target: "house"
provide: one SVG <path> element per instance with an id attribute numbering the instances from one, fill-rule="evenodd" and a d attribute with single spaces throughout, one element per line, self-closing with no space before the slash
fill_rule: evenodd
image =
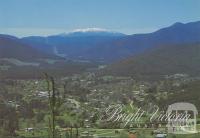
<path id="1" fill-rule="evenodd" d="M 30 132 L 34 131 L 34 128 L 26 128 L 25 130 L 26 132 Z"/>

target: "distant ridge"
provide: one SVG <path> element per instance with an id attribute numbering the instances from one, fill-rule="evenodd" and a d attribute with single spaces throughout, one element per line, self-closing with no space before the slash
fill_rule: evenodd
<path id="1" fill-rule="evenodd" d="M 142 78 L 149 78 L 164 77 L 164 75 L 170 75 L 179 73 L 182 74 L 188 74 L 196 76 L 200 76 L 200 43 L 192 43 L 190 44 L 165 45 L 161 46 L 158 48 L 148 51 L 145 52 L 136 56 L 131 57 L 111 65 L 104 70 L 105 75 L 106 74 L 118 75 L 127 76 L 132 76 Z"/>
<path id="2" fill-rule="evenodd" d="M 12 58 L 24 60 L 33 60 L 45 58 L 47 58 L 54 59 L 59 58 L 54 55 L 47 54 L 43 52 L 37 50 L 24 43 L 24 42 L 17 38 L 12 36 L 6 35 L 0 35 L 0 58 Z"/>

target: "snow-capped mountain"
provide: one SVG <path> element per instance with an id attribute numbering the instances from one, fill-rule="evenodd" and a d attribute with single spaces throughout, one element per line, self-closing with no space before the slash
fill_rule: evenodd
<path id="1" fill-rule="evenodd" d="M 106 61 L 106 62 L 119 60 L 133 55 L 138 54 L 147 50 L 153 49 L 161 45 L 185 44 L 197 42 L 200 42 L 200 21 L 195 22 L 187 23 L 176 23 L 168 27 L 163 28 L 151 33 L 143 34 L 126 35 L 119 33 L 110 31 L 105 29 L 95 28 L 78 29 L 71 32 L 60 35 L 57 35 L 45 37 L 29 37 L 23 38 L 24 41 L 35 48 L 45 51 L 51 52 L 57 55 L 63 54 L 68 58 L 78 59 L 82 59 L 98 61 Z"/>

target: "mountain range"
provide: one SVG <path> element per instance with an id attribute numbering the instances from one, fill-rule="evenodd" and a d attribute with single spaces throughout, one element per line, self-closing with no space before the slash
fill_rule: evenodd
<path id="1" fill-rule="evenodd" d="M 94 57 L 90 57 L 87 55 L 93 54 L 89 51 L 93 49 L 99 50 L 98 49 L 99 46 L 103 46 L 100 48 L 104 48 L 106 44 L 107 44 L 118 39 L 123 37 L 127 35 L 124 34 L 115 32 L 111 32 L 102 30 L 92 29 L 94 31 L 90 31 L 88 28 L 87 30 L 89 31 L 77 31 L 69 33 L 62 34 L 45 37 L 35 36 L 28 37 L 22 38 L 22 41 L 32 46 L 32 47 L 47 53 L 49 53 L 64 57 L 68 59 L 85 60 L 96 61 L 100 61 L 103 57 L 96 58 Z"/>
<path id="2" fill-rule="evenodd" d="M 66 64 L 71 65 L 72 61 L 81 61 L 81 64 L 92 62 L 103 64 L 111 64 L 105 69 L 108 74 L 128 75 L 143 74 L 145 75 L 150 74 L 156 74 L 163 75 L 171 73 L 184 72 L 193 74 L 199 72 L 200 62 L 199 43 L 200 45 L 200 21 L 195 22 L 185 23 L 176 23 L 168 27 L 160 29 L 152 33 L 128 35 L 120 33 L 100 29 L 90 28 L 82 30 L 77 30 L 70 33 L 66 33 L 44 37 L 42 36 L 34 36 L 19 38 L 8 35 L 0 35 L 0 67 L 3 65 L 16 63 L 21 65 L 32 66 L 38 65 L 43 68 L 50 65 L 54 66 L 56 62 L 54 69 L 57 67 L 63 67 L 62 64 Z"/>
<path id="3" fill-rule="evenodd" d="M 127 35 L 120 33 L 97 30 L 98 31 L 84 31 L 74 32 L 66 34 L 57 35 L 45 37 L 34 37 L 36 36 L 22 38 L 22 41 L 30 45 L 34 48 L 41 50 L 41 51 L 62 56 L 66 58 L 73 59 L 78 59 L 94 61 L 109 62 L 117 61 L 122 59 L 142 52 L 146 50 L 151 49 L 160 45 L 166 44 L 170 45 L 171 44 L 180 44 L 198 42 L 200 41 L 200 21 L 194 22 L 184 24 L 182 23 L 176 23 L 170 26 L 151 33 L 145 34 L 141 34 Z"/>

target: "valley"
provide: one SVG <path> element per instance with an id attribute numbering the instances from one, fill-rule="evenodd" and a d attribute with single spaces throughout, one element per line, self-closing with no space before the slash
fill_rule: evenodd
<path id="1" fill-rule="evenodd" d="M 200 69 L 200 21 L 187 23 L 176 23 L 168 27 L 163 28 L 151 33 L 127 35 L 121 33 L 95 29 L 85 29 L 88 31 L 76 31 L 71 33 L 48 36 L 32 36 L 20 38 L 7 35 L 0 35 L 0 137 L 5 138 L 108 138 L 112 137 L 119 138 L 126 138 L 136 136 L 139 138 L 153 138 L 160 134 L 165 135 L 169 138 L 181 138 L 183 135 L 168 133 L 168 122 L 156 120 L 151 122 L 152 113 L 159 109 L 158 114 L 165 114 L 170 104 L 183 102 L 190 103 L 196 106 L 197 112 L 200 111 Z M 200 116 L 197 114 L 197 133 L 193 134 L 187 134 L 188 138 L 198 138 L 200 129 Z M 130 121 L 128 117 L 138 111 L 144 111 L 137 121 Z M 116 120 L 112 120 L 112 113 L 116 114 L 118 110 L 122 115 L 117 116 Z M 117 110 L 110 108 L 117 106 Z M 109 114 L 109 110 L 113 111 Z"/>

